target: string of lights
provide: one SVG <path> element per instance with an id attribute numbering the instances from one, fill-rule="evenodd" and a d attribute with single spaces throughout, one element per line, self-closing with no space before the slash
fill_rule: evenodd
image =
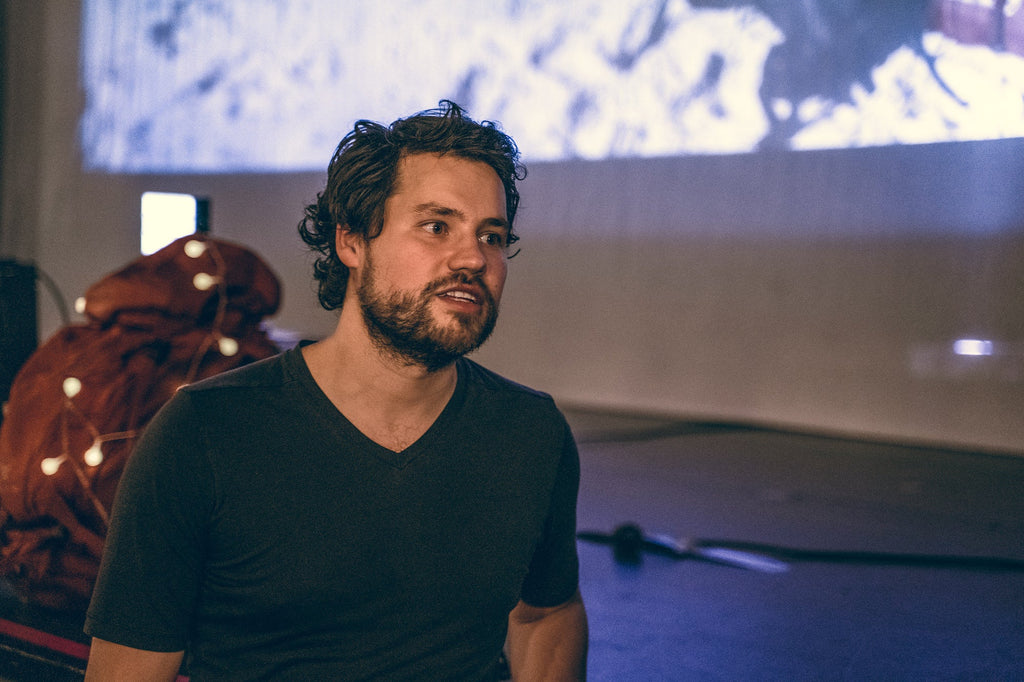
<path id="1" fill-rule="evenodd" d="M 60 415 L 61 449 L 59 453 L 42 459 L 39 465 L 46 476 L 53 476 L 65 465 L 71 468 L 99 518 L 107 525 L 110 512 L 91 488 L 95 471 L 105 460 L 103 448 L 105 443 L 135 439 L 141 434 L 141 429 L 102 433 L 75 402 L 89 398 L 89 389 L 78 376 L 68 375 L 63 378 L 61 386 L 63 408 Z M 192 277 L 191 285 L 201 292 L 216 289 L 216 311 L 208 333 L 194 351 L 182 386 L 192 383 L 198 375 L 203 360 L 213 348 L 226 358 L 238 354 L 239 342 L 222 332 L 228 301 L 226 270 L 227 264 L 214 241 L 198 237 L 184 242 L 182 247 L 186 256 L 197 261 L 206 256 L 212 272 L 202 269 Z M 82 452 L 71 453 L 69 423 L 72 417 L 83 425 L 91 437 L 91 445 Z M 76 300 L 75 309 L 80 315 L 86 311 L 87 303 L 85 296 Z"/>

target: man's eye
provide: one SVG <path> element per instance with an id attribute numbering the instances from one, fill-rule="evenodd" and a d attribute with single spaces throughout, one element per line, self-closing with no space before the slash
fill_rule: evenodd
<path id="1" fill-rule="evenodd" d="M 428 232 L 432 234 L 438 235 L 444 233 L 445 229 L 444 223 L 435 221 L 434 222 L 430 222 L 423 225 L 423 229 Z"/>
<path id="2" fill-rule="evenodd" d="M 490 246 L 494 246 L 500 248 L 504 248 L 507 244 L 507 239 L 504 234 L 491 232 L 492 233 L 486 233 L 481 235 L 480 240 L 484 243 Z"/>

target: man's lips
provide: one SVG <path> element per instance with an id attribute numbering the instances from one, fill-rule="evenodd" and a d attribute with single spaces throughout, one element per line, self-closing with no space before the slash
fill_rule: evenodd
<path id="1" fill-rule="evenodd" d="M 438 296 L 449 300 L 474 304 L 477 305 L 481 304 L 485 299 L 483 291 L 479 288 L 467 286 L 459 286 L 442 290 L 438 294 Z"/>

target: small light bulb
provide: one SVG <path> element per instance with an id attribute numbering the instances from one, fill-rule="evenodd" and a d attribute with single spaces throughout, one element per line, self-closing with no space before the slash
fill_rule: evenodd
<path id="1" fill-rule="evenodd" d="M 223 356 L 231 357 L 237 354 L 239 350 L 239 343 L 234 339 L 226 337 L 220 337 L 218 341 L 218 346 L 221 353 Z"/>
<path id="2" fill-rule="evenodd" d="M 56 474 L 65 457 L 61 456 L 62 457 L 56 457 L 46 458 L 41 461 L 41 469 L 45 475 L 50 476 Z"/>
<path id="3" fill-rule="evenodd" d="M 216 278 L 208 273 L 197 273 L 193 279 L 193 284 L 198 290 L 203 291 L 209 290 L 216 282 Z"/>
<path id="4" fill-rule="evenodd" d="M 87 302 L 85 296 L 76 298 L 74 306 L 75 311 L 79 314 L 84 314 L 86 310 Z"/>
<path id="5" fill-rule="evenodd" d="M 75 377 L 67 377 L 63 382 L 62 389 L 67 398 L 73 398 L 80 393 L 82 386 L 81 381 Z"/>
<path id="6" fill-rule="evenodd" d="M 204 243 L 198 240 L 189 240 L 184 246 L 184 251 L 187 256 L 194 259 L 199 257 L 206 251 L 207 247 Z"/>
<path id="7" fill-rule="evenodd" d="M 88 466 L 93 467 L 100 465 L 104 461 L 104 456 L 101 448 L 101 444 L 99 441 L 95 441 L 91 447 L 84 452 L 84 461 Z"/>

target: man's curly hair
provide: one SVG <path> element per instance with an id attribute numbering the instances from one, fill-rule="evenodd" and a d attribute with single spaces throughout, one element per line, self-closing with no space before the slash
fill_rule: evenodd
<path id="1" fill-rule="evenodd" d="M 512 229 L 520 198 L 516 182 L 525 178 L 526 170 L 519 160 L 519 152 L 513 139 L 501 131 L 496 123 L 489 121 L 475 122 L 454 102 L 442 100 L 438 108 L 424 111 L 394 122 L 389 127 L 367 120 L 357 121 L 352 129 L 340 142 L 329 165 L 326 187 L 317 195 L 317 202 L 307 206 L 298 230 L 304 242 L 318 255 L 314 264 L 314 276 L 318 282 L 318 295 L 321 305 L 328 310 L 341 308 L 346 292 L 349 270 L 338 258 L 335 236 L 337 227 L 341 226 L 369 240 L 378 237 L 383 227 L 384 203 L 394 190 L 398 163 L 405 156 L 421 153 L 449 154 L 458 157 L 486 163 L 494 169 L 504 186 L 510 245 L 519 239 Z"/>

